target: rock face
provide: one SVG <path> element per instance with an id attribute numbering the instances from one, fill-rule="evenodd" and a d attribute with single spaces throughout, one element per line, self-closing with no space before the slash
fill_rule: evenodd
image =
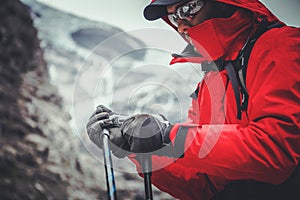
<path id="1" fill-rule="evenodd" d="M 5 0 L 0 2 L 0 14 L 1 18 L 0 29 L 0 72 L 1 76 L 0 97 L 1 101 L 0 108 L 0 146 L 0 199 L 105 199 L 104 185 L 101 179 L 103 175 L 95 174 L 85 174 L 78 155 L 79 147 L 78 143 L 74 137 L 68 123 L 70 116 L 64 110 L 62 99 L 58 94 L 57 89 L 49 83 L 49 78 L 46 64 L 43 57 L 43 53 L 39 46 L 40 42 L 37 38 L 37 31 L 33 26 L 28 7 L 16 0 Z"/>
<path id="2" fill-rule="evenodd" d="M 70 135 L 70 128 L 67 122 L 70 120 L 69 114 L 63 111 L 62 98 L 58 96 L 57 89 L 49 83 L 49 78 L 47 72 L 47 66 L 44 60 L 42 51 L 39 46 L 41 44 L 37 38 L 37 31 L 33 26 L 28 7 L 16 0 L 5 0 L 0 3 L 0 13 L 1 17 L 0 30 L 0 65 L 1 81 L 0 91 L 1 95 L 0 120 L 1 124 L 0 129 L 1 133 L 0 168 L 0 199 L 79 199 L 90 198 L 95 199 L 100 196 L 104 196 L 104 191 L 95 185 L 94 187 L 87 187 L 83 180 L 86 180 L 80 163 L 76 154 L 76 148 L 72 142 Z M 70 141 L 64 142 L 63 138 L 69 138 Z"/>
<path id="3" fill-rule="evenodd" d="M 105 41 L 107 39 L 112 36 L 112 34 L 111 30 L 105 30 L 98 28 L 85 28 L 74 32 L 71 35 L 73 39 L 79 46 L 92 50 L 95 46 L 95 44 L 98 44 Z M 146 45 L 142 42 L 133 37 L 129 35 L 124 35 L 124 37 L 120 37 L 115 40 L 107 45 L 102 46 L 102 48 L 97 48 L 94 53 L 95 53 L 109 60 L 115 58 L 115 56 L 113 52 L 108 50 L 114 50 L 114 52 L 121 52 L 125 50 L 130 49 L 134 50 L 135 48 L 139 48 Z M 142 60 L 144 59 L 146 52 L 147 51 L 143 50 L 138 52 L 133 53 L 128 56 L 129 59 Z"/>
<path id="4" fill-rule="evenodd" d="M 34 181 L 34 176 L 44 177 L 44 181 L 48 179 L 50 184 L 54 184 L 57 177 L 53 176 L 46 172 L 44 174 L 39 168 L 39 163 L 48 158 L 49 149 L 42 149 L 37 157 L 34 145 L 24 142 L 29 133 L 35 133 L 41 136 L 42 130 L 37 127 L 32 126 L 33 123 L 27 123 L 25 117 L 26 107 L 25 102 L 32 99 L 26 100 L 22 93 L 22 88 L 24 75 L 30 71 L 40 68 L 39 72 L 41 77 L 45 76 L 45 64 L 41 58 L 41 51 L 39 48 L 39 42 L 36 37 L 37 32 L 32 26 L 32 21 L 29 15 L 26 7 L 17 1 L 1 1 L 1 29 L 1 41 L 0 46 L 1 56 L 0 60 L 1 72 L 1 111 L 0 109 L 1 131 L 0 172 L 1 176 L 0 182 L 1 188 L 0 199 L 22 199 L 30 194 L 31 198 L 47 195 L 46 193 L 40 193 L 35 187 L 43 189 L 48 186 Z M 38 120 L 37 116 L 29 116 L 27 119 L 34 123 Z M 58 190 L 66 188 L 60 188 L 58 184 Z"/>

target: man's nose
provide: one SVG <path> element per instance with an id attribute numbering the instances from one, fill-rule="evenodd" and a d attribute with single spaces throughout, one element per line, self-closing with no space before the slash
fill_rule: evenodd
<path id="1" fill-rule="evenodd" d="M 178 28 L 177 28 L 179 33 L 183 33 L 182 34 L 186 33 L 188 28 L 190 28 L 190 26 L 188 25 L 186 20 L 184 20 L 178 19 L 177 24 L 178 22 Z"/>

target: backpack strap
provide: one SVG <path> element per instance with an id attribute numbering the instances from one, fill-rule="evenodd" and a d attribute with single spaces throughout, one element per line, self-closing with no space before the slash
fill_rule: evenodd
<path id="1" fill-rule="evenodd" d="M 237 60 L 228 63 L 232 63 L 230 64 L 226 64 L 225 68 L 228 74 L 230 80 L 232 84 L 235 96 L 237 107 L 237 119 L 241 120 L 242 112 L 246 110 L 248 105 L 248 101 L 249 95 L 246 86 L 246 79 L 247 65 L 249 60 L 250 54 L 258 38 L 264 33 L 269 30 L 273 28 L 278 28 L 284 26 L 280 23 L 275 23 L 266 27 L 259 29 L 252 39 L 248 39 L 245 44 L 243 48 L 240 51 Z M 240 94 L 242 94 L 242 102 L 240 105 Z"/>
<path id="2" fill-rule="evenodd" d="M 236 101 L 237 111 L 237 118 L 240 119 L 241 119 L 242 112 L 240 104 L 237 102 L 240 102 L 240 96 L 239 85 L 235 70 L 232 64 L 232 62 L 228 62 L 225 66 L 225 70 L 226 70 L 230 81 L 233 87 L 235 97 Z"/>

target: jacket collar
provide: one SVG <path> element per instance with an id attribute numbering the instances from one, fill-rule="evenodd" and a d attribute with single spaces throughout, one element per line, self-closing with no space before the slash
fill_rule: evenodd
<path id="1" fill-rule="evenodd" d="M 198 63 L 215 61 L 222 59 L 226 61 L 235 60 L 239 52 L 252 32 L 254 26 L 252 22 L 252 16 L 248 13 L 241 9 L 235 12 L 231 17 L 227 18 L 216 18 L 208 20 L 196 26 L 189 28 L 188 31 L 189 35 L 192 40 L 193 45 L 189 44 L 180 55 L 176 54 L 171 55 L 174 57 L 170 64 L 173 64 L 179 62 L 194 62 Z"/>

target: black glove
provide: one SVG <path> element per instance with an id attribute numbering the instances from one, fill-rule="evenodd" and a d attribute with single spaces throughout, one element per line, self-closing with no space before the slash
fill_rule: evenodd
<path id="1" fill-rule="evenodd" d="M 95 144 L 100 148 L 102 149 L 103 147 L 103 143 L 102 139 L 103 135 L 103 130 L 106 129 L 110 132 L 109 133 L 110 149 L 111 149 L 113 154 L 117 157 L 122 158 L 128 155 L 129 153 L 129 146 L 126 140 L 123 138 L 122 133 L 120 127 L 122 123 L 121 117 L 122 118 L 124 118 L 124 115 L 120 115 L 111 111 L 111 110 L 102 105 L 99 105 L 96 110 L 89 119 L 89 120 L 86 127 L 88 135 L 91 141 Z"/>
<path id="2" fill-rule="evenodd" d="M 171 148 L 170 144 L 169 133 L 172 126 L 169 123 L 163 115 L 138 114 L 126 119 L 123 123 L 121 127 L 123 138 L 125 138 L 130 147 L 130 151 L 133 153 L 148 153 L 153 152 L 157 155 L 170 155 Z"/>

